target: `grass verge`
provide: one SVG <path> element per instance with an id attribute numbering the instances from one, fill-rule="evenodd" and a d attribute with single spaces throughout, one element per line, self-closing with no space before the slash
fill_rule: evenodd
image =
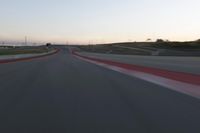
<path id="1" fill-rule="evenodd" d="M 26 54 L 38 54 L 48 52 L 52 50 L 52 48 L 49 48 L 41 46 L 39 47 L 5 47 L 7 48 L 3 47 L 5 48 L 1 47 L 0 50 L 0 55 L 11 55 Z"/>

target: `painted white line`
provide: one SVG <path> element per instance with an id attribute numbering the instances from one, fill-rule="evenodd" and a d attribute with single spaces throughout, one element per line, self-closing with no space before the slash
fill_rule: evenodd
<path id="1" fill-rule="evenodd" d="M 181 93 L 189 95 L 196 98 L 200 99 L 200 86 L 191 84 L 178 81 L 170 79 L 155 75 L 142 72 L 132 70 L 128 70 L 120 67 L 115 66 L 102 63 L 95 61 L 94 61 L 87 59 L 74 55 L 76 57 L 82 60 L 98 65 L 115 71 L 128 75 L 144 80 L 150 82 L 167 88 Z"/>

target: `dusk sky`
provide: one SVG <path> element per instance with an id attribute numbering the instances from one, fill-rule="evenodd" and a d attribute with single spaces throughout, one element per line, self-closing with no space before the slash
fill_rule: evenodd
<path id="1" fill-rule="evenodd" d="M 0 40 L 3 41 L 11 40 L 22 41 L 26 35 L 31 42 L 49 42 L 64 43 L 68 42 L 73 44 L 102 43 L 125 41 L 144 41 L 148 38 L 152 38 L 154 40 L 158 38 L 181 41 L 195 40 L 200 38 L 200 0 L 0 0 Z"/>

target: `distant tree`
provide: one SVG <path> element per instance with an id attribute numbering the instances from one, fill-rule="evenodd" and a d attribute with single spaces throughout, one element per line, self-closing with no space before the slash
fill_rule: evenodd
<path id="1" fill-rule="evenodd" d="M 199 39 L 194 42 L 195 43 L 199 45 L 200 45 L 200 39 Z"/>
<path id="2" fill-rule="evenodd" d="M 146 40 L 148 42 L 152 40 L 153 39 L 149 38 Z"/>
<path id="3" fill-rule="evenodd" d="M 197 40 L 196 41 L 196 42 L 200 42 L 200 39 L 199 39 Z"/>
<path id="4" fill-rule="evenodd" d="M 46 46 L 49 47 L 53 44 L 50 43 L 47 43 Z"/>
<path id="5" fill-rule="evenodd" d="M 166 42 L 162 39 L 157 39 L 156 42 L 159 43 Z"/>

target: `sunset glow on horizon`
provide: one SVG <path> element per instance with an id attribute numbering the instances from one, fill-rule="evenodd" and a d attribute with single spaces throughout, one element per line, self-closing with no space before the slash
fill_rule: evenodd
<path id="1" fill-rule="evenodd" d="M 80 44 L 97 43 L 124 42 L 122 41 L 144 41 L 148 38 L 155 40 L 158 38 L 167 39 L 174 41 L 188 41 L 195 40 L 200 38 L 200 1 L 196 0 L 153 0 L 149 1 L 145 0 L 20 0 L 16 1 L 6 0 L 0 0 L 1 4 L 0 5 L 0 41 L 23 41 L 24 37 L 27 36 L 31 42 L 43 42 L 66 43 Z"/>

